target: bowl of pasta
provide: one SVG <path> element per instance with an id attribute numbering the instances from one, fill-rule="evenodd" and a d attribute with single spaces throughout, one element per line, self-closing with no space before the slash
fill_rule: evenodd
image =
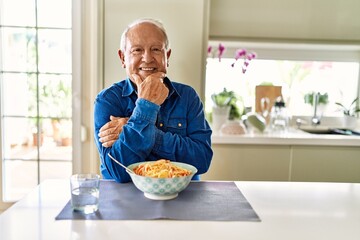
<path id="1" fill-rule="evenodd" d="M 128 166 L 133 172 L 129 172 L 129 173 L 134 184 L 139 190 L 143 192 L 145 197 L 154 200 L 167 200 L 172 199 L 177 197 L 180 192 L 186 188 L 189 184 L 193 176 L 196 174 L 197 170 L 194 166 L 188 164 L 177 162 L 173 162 L 163 159 L 159 159 L 161 160 L 135 163 Z"/>

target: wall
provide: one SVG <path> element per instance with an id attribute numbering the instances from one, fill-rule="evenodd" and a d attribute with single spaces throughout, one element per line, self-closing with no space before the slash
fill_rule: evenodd
<path id="1" fill-rule="evenodd" d="M 104 85 L 106 87 L 117 81 L 124 79 L 126 77 L 125 70 L 121 68 L 121 64 L 117 54 L 119 47 L 120 37 L 123 30 L 129 23 L 138 18 L 148 17 L 159 19 L 163 22 L 167 30 L 172 52 L 169 62 L 168 76 L 175 81 L 184 83 L 193 86 L 198 93 L 202 95 L 204 76 L 203 72 L 206 54 L 207 34 L 208 0 L 184 0 L 180 1 L 176 0 L 154 0 L 150 1 L 144 0 L 104 0 L 104 7 Z"/>
<path id="2" fill-rule="evenodd" d="M 327 42 L 356 43 L 360 43 L 360 1 L 356 0 L 345 0 L 341 1 L 335 0 L 274 0 L 270 1 L 266 0 L 257 0 L 253 1 L 239 0 L 211 0 L 210 17 L 210 38 L 215 39 L 240 39 L 267 40 L 282 40 L 302 42 L 312 41 L 313 42 Z"/>

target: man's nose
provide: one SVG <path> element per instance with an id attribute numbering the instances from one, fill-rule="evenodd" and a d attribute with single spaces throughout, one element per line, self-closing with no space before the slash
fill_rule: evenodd
<path id="1" fill-rule="evenodd" d="M 145 50 L 143 54 L 143 61 L 147 62 L 151 62 L 153 60 L 153 56 L 151 50 Z"/>

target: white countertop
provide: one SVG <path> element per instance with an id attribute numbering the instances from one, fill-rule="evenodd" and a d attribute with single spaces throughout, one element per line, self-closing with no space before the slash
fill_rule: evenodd
<path id="1" fill-rule="evenodd" d="M 214 133 L 212 136 L 212 144 L 244 144 L 267 145 L 308 145 L 331 146 L 360 146 L 360 136 L 337 135 L 323 134 L 313 134 L 291 128 L 288 132 L 284 133 L 271 133 L 267 132 L 263 133 L 256 132 L 252 132 L 244 134 L 234 135 L 230 135 L 218 134 Z"/>
<path id="2" fill-rule="evenodd" d="M 331 240 L 335 239 L 360 240 L 360 184 L 348 183 L 314 183 L 284 182 L 235 182 L 261 219 L 261 222 L 231 222 L 156 220 L 137 221 L 73 220 L 54 220 L 70 198 L 69 180 L 47 180 L 23 199 L 15 204 L 0 216 L 0 240 L 35 239 L 59 239 L 63 240 L 70 239 L 133 239 L 170 239 L 174 240 L 181 239 L 213 239 L 272 240 L 322 239 Z"/>

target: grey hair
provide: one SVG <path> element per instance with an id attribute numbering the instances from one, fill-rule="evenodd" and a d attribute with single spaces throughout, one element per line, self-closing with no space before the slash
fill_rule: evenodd
<path id="1" fill-rule="evenodd" d="M 154 25 L 164 34 L 165 42 L 165 48 L 167 51 L 170 47 L 170 45 L 168 37 L 165 29 L 162 22 L 159 20 L 148 18 L 141 18 L 143 19 L 138 19 L 128 25 L 123 32 L 121 36 L 120 43 L 120 49 L 123 53 L 125 51 L 126 45 L 126 40 L 128 31 L 133 27 L 140 24 L 145 23 L 149 23 Z"/>

